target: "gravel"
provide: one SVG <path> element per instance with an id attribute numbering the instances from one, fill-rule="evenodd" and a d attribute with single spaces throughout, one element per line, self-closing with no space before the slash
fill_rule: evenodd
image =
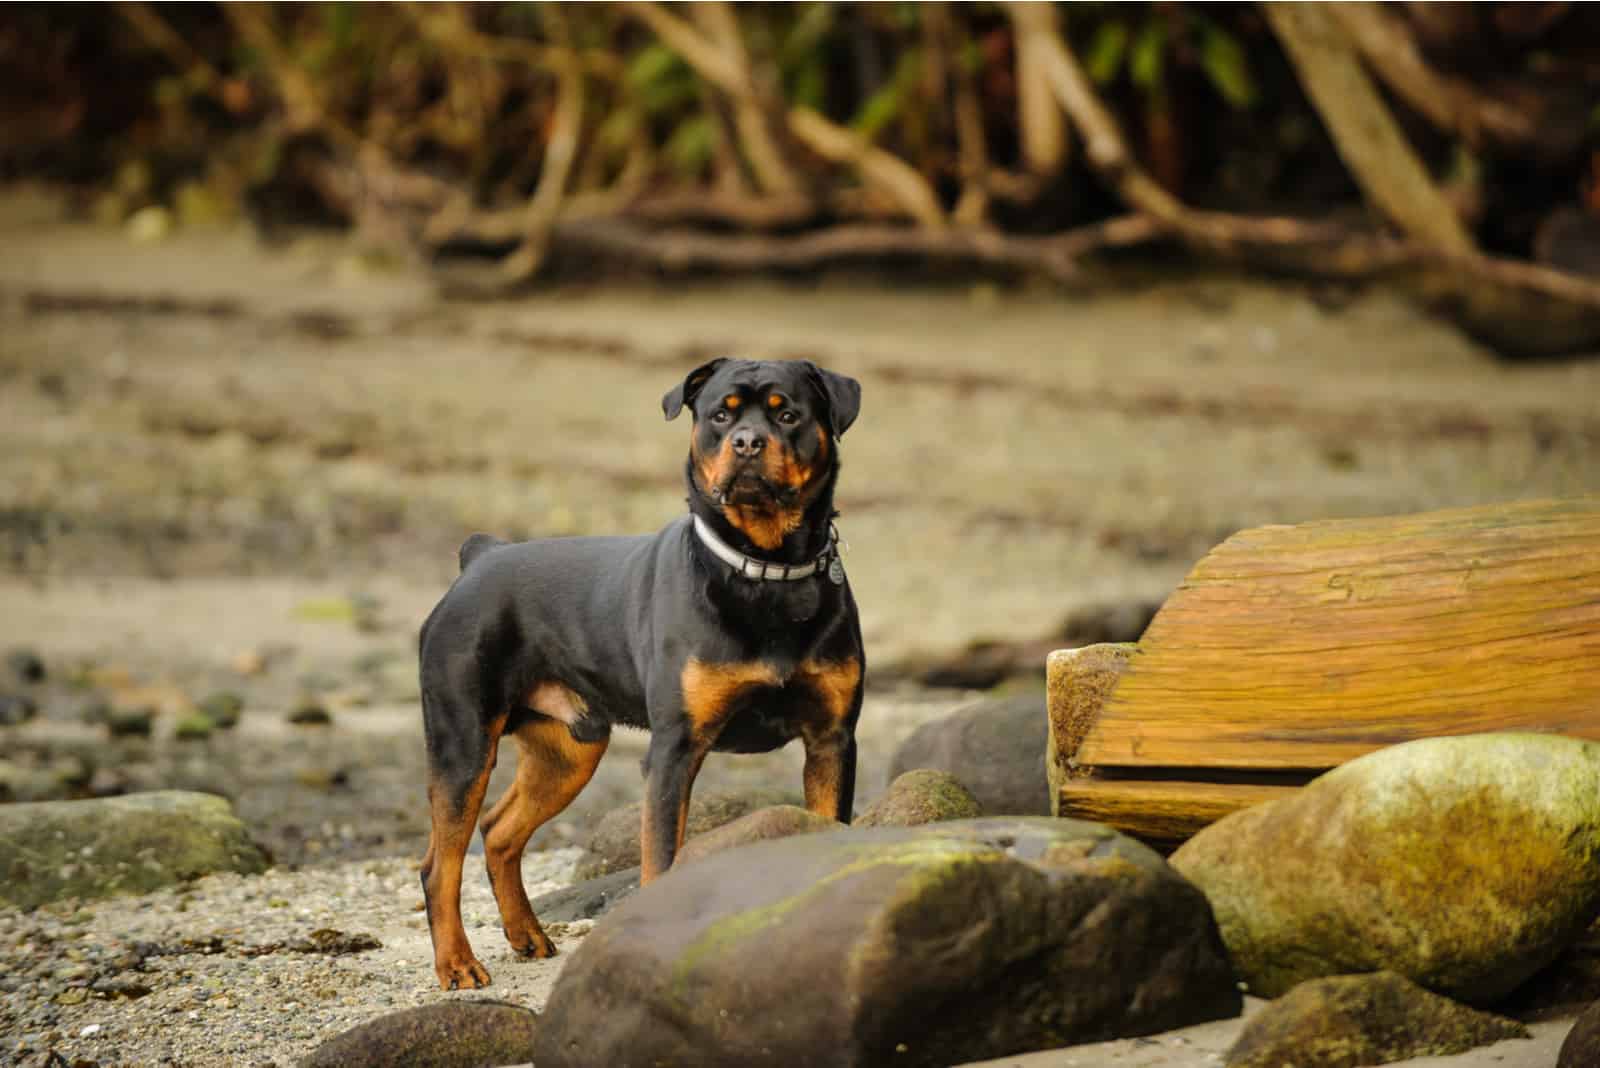
<path id="1" fill-rule="evenodd" d="M 439 999 L 415 862 L 397 859 L 357 861 L 293 871 L 276 869 L 259 876 L 215 875 L 173 890 L 79 906 L 68 903 L 31 912 L 0 911 L 0 1058 L 0 1062 L 21 1062 L 44 1051 L 101 1065 L 291 1065 L 328 1037 L 389 1011 L 430 1003 Z M 477 952 L 495 978 L 488 989 L 451 998 L 488 997 L 541 1008 L 565 958 L 529 962 L 512 956 L 502 937 L 488 880 L 470 868 L 463 890 L 463 916 Z M 527 855 L 523 875 L 532 896 L 567 885 L 581 850 L 569 848 Z M 591 920 L 549 928 L 562 953 L 569 952 L 592 926 Z"/>

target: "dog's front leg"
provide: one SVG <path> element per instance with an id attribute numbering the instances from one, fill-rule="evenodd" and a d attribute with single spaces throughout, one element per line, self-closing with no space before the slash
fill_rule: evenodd
<path id="1" fill-rule="evenodd" d="M 847 824 L 852 817 L 856 762 L 856 746 L 852 731 L 841 726 L 815 734 L 808 733 L 803 738 L 805 753 L 803 780 L 805 805 L 809 811 Z"/>
<path id="2" fill-rule="evenodd" d="M 692 785 L 710 745 L 703 745 L 685 729 L 656 729 L 652 735 L 645 760 L 645 785 L 641 825 L 641 884 L 647 884 L 669 868 L 682 844 Z"/>

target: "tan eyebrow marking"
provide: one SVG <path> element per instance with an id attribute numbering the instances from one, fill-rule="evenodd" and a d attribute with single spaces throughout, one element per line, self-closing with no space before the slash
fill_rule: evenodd
<path id="1" fill-rule="evenodd" d="M 742 404 L 742 400 L 737 394 L 730 394 L 724 398 L 723 403 L 728 409 L 737 409 Z"/>
<path id="2" fill-rule="evenodd" d="M 775 409 L 784 405 L 784 398 L 777 393 L 773 393 L 768 398 L 767 402 L 769 407 Z"/>

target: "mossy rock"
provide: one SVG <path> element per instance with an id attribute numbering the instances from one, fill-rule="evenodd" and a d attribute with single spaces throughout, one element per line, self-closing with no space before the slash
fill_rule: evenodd
<path id="1" fill-rule="evenodd" d="M 598 923 L 565 967 L 542 1017 L 533 1060 L 543 1068 L 567 1065 L 947 1065 L 1088 1041 L 1149 1034 L 1238 1013 L 1241 1000 L 1204 898 L 1148 848 L 1100 825 L 1040 818 L 960 821 L 915 828 L 852 828 L 762 842 L 675 867 L 622 903 Z"/>
<path id="2" fill-rule="evenodd" d="M 1425 739 L 1373 752 L 1329 772 L 1289 797 L 1232 814 L 1200 832 L 1173 855 L 1172 864 L 1207 894 L 1236 967 L 1253 993 L 1271 998 L 1310 978 L 1367 971 L 1392 970 L 1438 992 L 1478 1004 L 1491 1003 L 1549 964 L 1600 912 L 1600 744 L 1556 735 L 1501 733 Z"/>
<path id="3" fill-rule="evenodd" d="M 215 728 L 213 721 L 204 712 L 197 712 L 181 719 L 174 727 L 174 737 L 179 740 L 186 741 L 200 741 L 209 738 Z"/>
<path id="4" fill-rule="evenodd" d="M 1380 1065 L 1419 1057 L 1452 1055 L 1507 1039 L 1530 1037 L 1527 1027 L 1514 1020 L 1476 1010 L 1428 991 L 1389 971 L 1365 975 L 1333 977 L 1302 983 L 1249 1019 L 1225 1059 L 1225 1068 L 1353 1068 L 1364 1065 Z"/>
<path id="5" fill-rule="evenodd" d="M 929 769 L 919 769 L 903 773 L 891 783 L 886 793 L 856 819 L 853 824 L 860 827 L 893 826 L 906 827 L 962 819 L 974 819 L 984 814 L 972 792 L 953 776 L 945 772 Z"/>
<path id="6" fill-rule="evenodd" d="M 0 904 L 26 909 L 64 898 L 88 899 L 145 892 L 214 872 L 258 873 L 265 870 L 270 860 L 236 817 L 228 800 L 213 795 L 181 791 L 161 791 L 98 799 L 0 805 Z"/>
<path id="7" fill-rule="evenodd" d="M 437 1003 L 386 1014 L 326 1040 L 302 1062 L 302 1068 L 385 1068 L 401 1064 L 416 1068 L 477 1068 L 528 1063 L 539 1016 L 523 1006 L 488 999 Z"/>
<path id="8" fill-rule="evenodd" d="M 230 691 L 218 691 L 208 695 L 200 702 L 199 711 L 218 729 L 230 729 L 237 725 L 244 706 L 243 698 L 237 693 Z"/>

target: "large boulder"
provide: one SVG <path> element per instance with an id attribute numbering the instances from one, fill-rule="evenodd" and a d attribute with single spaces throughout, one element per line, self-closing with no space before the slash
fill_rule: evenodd
<path id="1" fill-rule="evenodd" d="M 86 899 L 145 892 L 213 872 L 257 873 L 265 870 L 270 861 L 234 814 L 229 801 L 213 795 L 180 791 L 162 791 L 109 798 L 0 805 L 0 904 L 28 909 L 66 897 Z"/>
<path id="2" fill-rule="evenodd" d="M 1225 1068 L 1353 1068 L 1364 1065 L 1379 1065 L 1418 1057 L 1450 1055 L 1507 1039 L 1529 1037 L 1528 1029 L 1517 1021 L 1473 1009 L 1426 990 L 1390 971 L 1371 974 L 1333 977 L 1304 982 L 1250 1018 L 1226 1056 Z"/>
<path id="3" fill-rule="evenodd" d="M 543 1068 L 565 1065 L 946 1065 L 1080 1042 L 1152 1033 L 1237 1013 L 1242 1003 L 1204 897 L 1149 849 L 1101 825 L 1040 818 L 962 821 L 911 828 L 848 829 L 760 843 L 674 868 L 619 906 L 590 933 L 563 971 L 542 1019 L 533 1060 Z"/>
<path id="4" fill-rule="evenodd" d="M 435 1003 L 383 1015 L 326 1040 L 301 1062 L 303 1068 L 388 1068 L 397 1064 L 411 1068 L 480 1068 L 528 1063 L 539 1016 L 531 1010 L 511 1003 L 487 999 Z"/>
<path id="5" fill-rule="evenodd" d="M 642 802 L 634 802 L 608 812 L 596 825 L 585 845 L 590 853 L 578 863 L 576 874 L 579 879 L 590 879 L 641 865 L 640 838 Z M 692 797 L 685 822 L 685 838 L 689 839 L 731 822 L 755 810 L 797 800 L 792 793 L 778 790 L 741 792 L 723 792 L 711 791 Z"/>
<path id="6" fill-rule="evenodd" d="M 1556 1068 L 1591 1068 L 1600 1063 L 1600 1002 L 1595 1002 L 1582 1012 L 1565 1038 L 1559 1051 Z"/>
<path id="7" fill-rule="evenodd" d="M 970 790 L 986 815 L 1051 815 L 1050 795 L 1046 778 L 1045 756 L 1047 745 L 1048 722 L 1043 694 L 1033 694 L 984 700 L 919 727 L 901 745 L 892 758 L 889 771 L 891 780 L 915 769 L 932 769 L 949 773 Z"/>
<path id="8" fill-rule="evenodd" d="M 1202 888 L 1210 900 L 1236 968 L 1253 993 L 1273 998 L 1307 978 L 1390 969 L 1440 993 L 1481 1004 L 1499 999 L 1557 956 L 1595 918 L 1600 902 L 1600 744 L 1551 734 L 1483 734 L 1419 740 L 1367 754 L 1320 777 L 1295 795 L 1232 814 L 1197 834 L 1172 856 L 1172 865 Z"/>
<path id="9" fill-rule="evenodd" d="M 907 827 L 946 821 L 977 818 L 985 813 L 972 793 L 954 776 L 932 769 L 920 769 L 904 773 L 893 780 L 885 794 L 854 819 L 854 825 L 862 827 L 889 826 Z"/>

